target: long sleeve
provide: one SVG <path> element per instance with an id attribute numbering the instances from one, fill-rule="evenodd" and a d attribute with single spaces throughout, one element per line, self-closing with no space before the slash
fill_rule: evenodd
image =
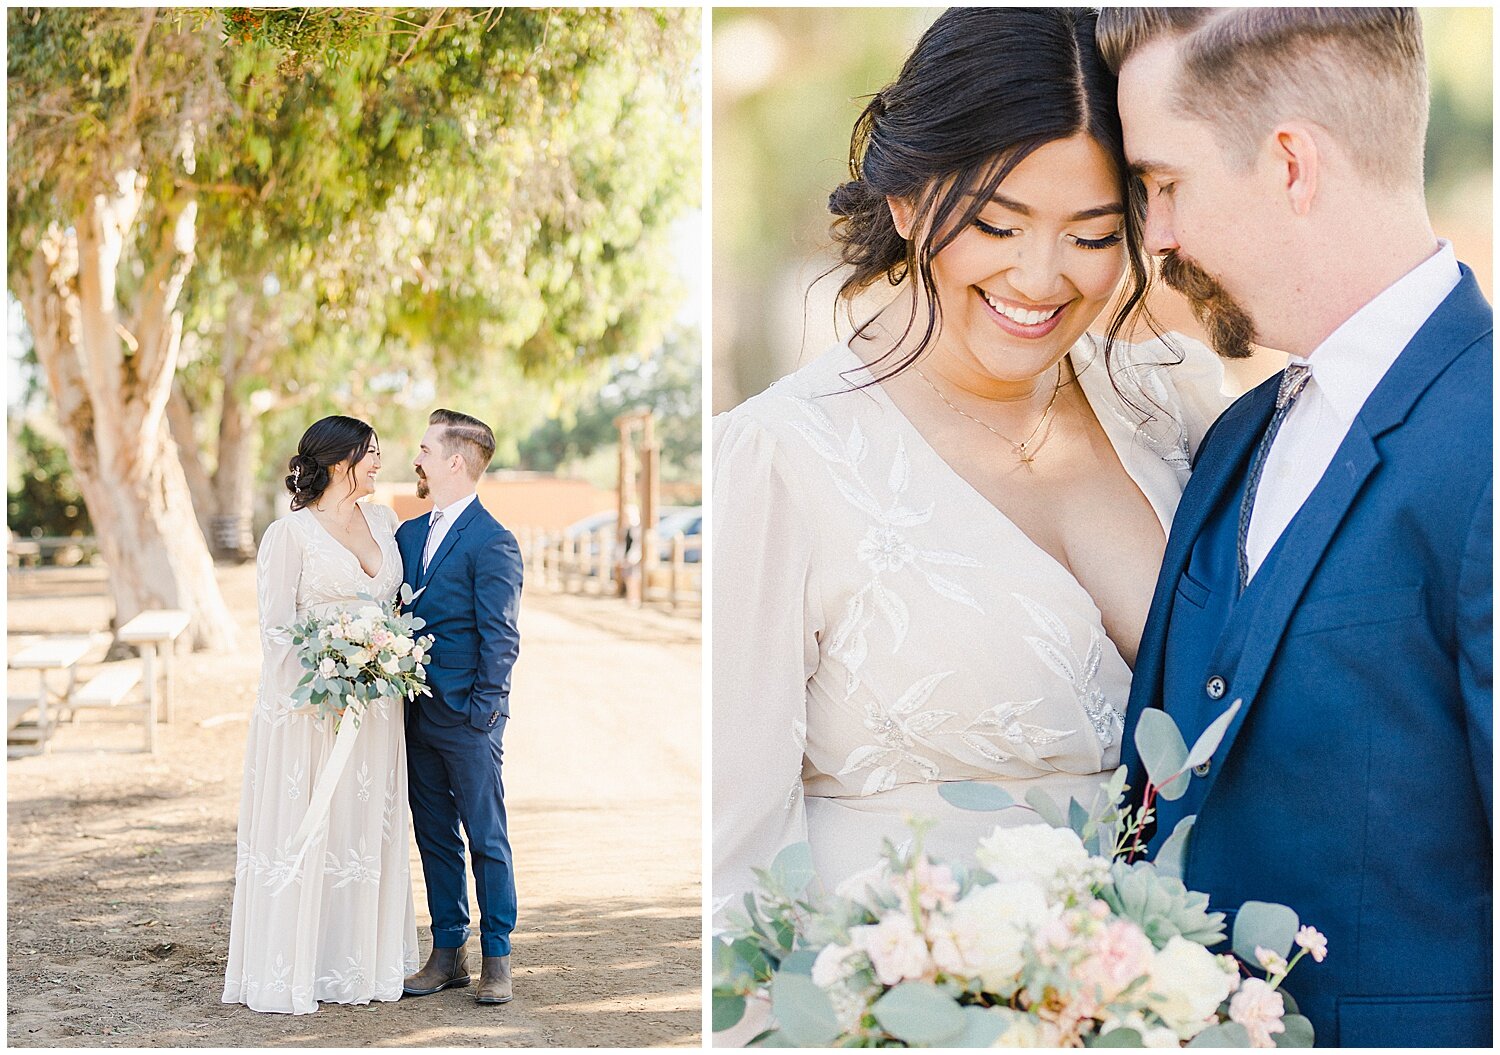
<path id="1" fill-rule="evenodd" d="M 288 628 L 297 620 L 296 599 L 302 568 L 302 552 L 296 532 L 287 520 L 281 519 L 272 523 L 264 534 L 257 554 L 257 593 L 262 655 L 262 688 L 274 694 L 273 699 L 283 702 L 303 673 Z"/>
<path id="2" fill-rule="evenodd" d="M 807 839 L 801 777 L 807 724 L 806 684 L 817 663 L 818 649 L 809 596 L 812 533 L 806 509 L 798 506 L 772 436 L 755 421 L 725 416 L 715 422 L 713 489 L 712 610 L 714 641 L 712 692 L 713 728 L 713 892 L 716 906 L 737 900 L 754 885 L 752 868 L 768 866 L 781 847 Z"/>
<path id="3" fill-rule="evenodd" d="M 1487 488 L 1472 517 L 1469 537 L 1465 550 L 1459 584 L 1458 619 L 1459 673 L 1475 778 L 1484 796 L 1486 813 L 1492 816 L 1493 703 L 1493 599 L 1492 484 Z"/>
<path id="4" fill-rule="evenodd" d="M 509 714 L 508 701 L 512 670 L 519 654 L 520 639 L 518 627 L 519 604 L 522 587 L 522 563 L 519 548 L 513 535 L 502 529 L 485 543 L 475 562 L 475 610 L 479 640 L 479 659 L 471 698 L 476 719 L 487 719 L 490 713 Z"/>

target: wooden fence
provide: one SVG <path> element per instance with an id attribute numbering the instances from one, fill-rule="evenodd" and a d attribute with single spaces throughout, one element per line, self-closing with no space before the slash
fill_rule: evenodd
<path id="1" fill-rule="evenodd" d="M 620 560 L 615 531 L 612 526 L 568 538 L 560 533 L 525 527 L 515 531 L 526 568 L 528 587 L 540 585 L 559 592 L 629 598 L 635 603 L 631 579 L 640 581 L 639 599 L 642 603 L 662 604 L 672 612 L 702 610 L 702 569 L 701 560 L 687 560 L 690 548 L 701 554 L 701 545 L 695 541 L 692 547 L 680 532 L 670 540 L 667 560 L 661 558 L 662 545 L 655 531 L 647 531 L 642 551 L 629 562 Z"/>

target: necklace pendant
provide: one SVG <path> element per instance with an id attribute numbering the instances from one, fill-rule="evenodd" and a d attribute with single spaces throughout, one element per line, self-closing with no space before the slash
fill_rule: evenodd
<path id="1" fill-rule="evenodd" d="M 1034 460 L 1034 455 L 1027 450 L 1026 445 L 1023 443 L 1016 447 L 1016 452 L 1022 465 L 1029 468 Z"/>

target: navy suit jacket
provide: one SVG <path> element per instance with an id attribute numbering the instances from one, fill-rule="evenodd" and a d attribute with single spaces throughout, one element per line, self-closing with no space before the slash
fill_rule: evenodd
<path id="1" fill-rule="evenodd" d="M 1177 802 L 1159 802 L 1158 840 L 1187 814 L 1198 814 L 1184 857 L 1184 881 L 1230 912 L 1249 899 L 1286 903 L 1329 937 L 1327 961 L 1302 963 L 1286 985 L 1317 1029 L 1320 1046 L 1485 1045 L 1491 1037 L 1492 653 L 1492 311 L 1466 268 L 1459 284 L 1409 343 L 1364 405 L 1319 483 L 1272 550 L 1240 604 L 1254 602 L 1233 638 L 1200 616 L 1238 582 L 1199 582 L 1186 574 L 1196 541 L 1240 502 L 1250 458 L 1272 413 L 1277 384 L 1275 377 L 1234 404 L 1211 429 L 1177 511 L 1134 674 L 1123 751 L 1136 789 L 1144 782 L 1132 735 L 1143 709 L 1162 706 L 1177 720 L 1188 743 L 1235 699 L 1242 706 L 1205 770 Z M 1171 678 L 1164 660 L 1168 639 L 1206 659 L 1205 669 Z M 1208 679 L 1228 684 L 1220 699 L 1209 698 Z"/>
<path id="2" fill-rule="evenodd" d="M 456 518 L 423 574 L 420 560 L 427 542 L 431 513 L 402 523 L 396 535 L 403 564 L 405 582 L 421 592 L 407 610 L 427 620 L 421 633 L 435 636 L 426 675 L 433 695 L 414 702 L 437 724 L 453 726 L 465 723 L 486 731 L 508 716 L 511 673 L 520 649 L 517 619 L 522 582 L 522 559 L 515 538 L 475 500 Z"/>

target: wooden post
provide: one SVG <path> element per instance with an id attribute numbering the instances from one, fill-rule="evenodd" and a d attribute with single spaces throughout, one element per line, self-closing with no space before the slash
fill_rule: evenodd
<path id="1" fill-rule="evenodd" d="M 679 531 L 672 537 L 669 600 L 671 610 L 675 612 L 679 606 L 681 579 L 685 564 L 685 535 Z"/>

